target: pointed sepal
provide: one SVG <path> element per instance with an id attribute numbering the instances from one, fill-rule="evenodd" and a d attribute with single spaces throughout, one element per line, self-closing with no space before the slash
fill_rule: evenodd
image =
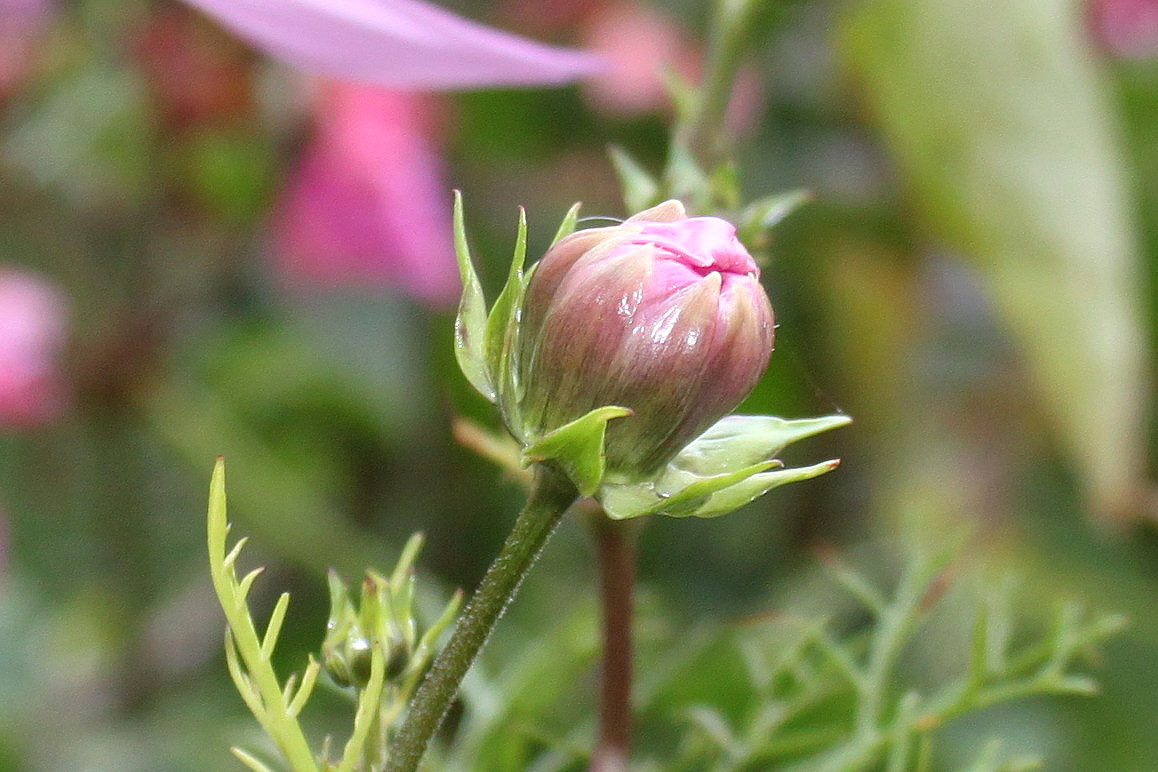
<path id="1" fill-rule="evenodd" d="M 577 201 L 568 211 L 560 225 L 550 245 L 553 246 L 561 240 L 575 232 L 578 224 L 578 220 L 581 203 Z"/>
<path id="2" fill-rule="evenodd" d="M 840 415 L 802 419 L 785 419 L 773 416 L 745 415 L 730 415 L 720 420 L 683 449 L 669 464 L 665 478 L 670 478 L 684 472 L 700 476 L 713 476 L 737 471 L 774 457 L 789 445 L 798 441 L 851 423 L 851 417 Z"/>
<path id="3" fill-rule="evenodd" d="M 514 252 L 506 283 L 490 311 L 486 324 L 485 356 L 487 369 L 497 394 L 497 401 L 508 426 L 517 427 L 520 423 L 517 414 L 514 353 L 517 349 L 518 323 L 518 312 L 522 305 L 526 287 L 526 279 L 524 272 L 527 248 L 527 224 L 525 210 L 520 206 L 518 228 Z"/>
<path id="4" fill-rule="evenodd" d="M 631 155 L 618 146 L 612 146 L 609 151 L 610 159 L 620 181 L 625 205 L 628 211 L 638 212 L 657 203 L 660 197 L 660 184 Z"/>
<path id="5" fill-rule="evenodd" d="M 746 244 L 757 244 L 763 239 L 765 232 L 777 225 L 800 207 L 812 200 L 813 194 L 810 190 L 799 189 L 769 196 L 754 202 L 744 209 L 738 220 L 738 231 L 741 241 Z"/>
<path id="6" fill-rule="evenodd" d="M 613 419 L 633 415 L 630 409 L 617 406 L 604 406 L 591 411 L 583 416 L 554 430 L 524 450 L 524 458 L 533 462 L 550 461 L 558 465 L 574 483 L 580 494 L 587 496 L 594 495 L 602 482 L 606 467 L 604 444 L 607 422 Z"/>
<path id="7" fill-rule="evenodd" d="M 726 416 L 686 447 L 656 476 L 649 480 L 603 484 L 597 495 L 610 518 L 622 519 L 658 514 L 676 517 L 717 517 L 739 508 L 772 489 L 789 483 L 810 479 L 835 469 L 839 462 L 834 460 L 807 467 L 785 469 L 773 457 L 789 444 L 851 422 L 847 416 L 837 415 L 819 418 L 789 420 L 771 416 Z"/>
<path id="8" fill-rule="evenodd" d="M 463 287 L 462 295 L 455 323 L 455 355 L 461 371 L 474 388 L 493 404 L 497 398 L 497 389 L 487 363 L 486 351 L 488 324 L 485 298 L 471 258 L 465 232 L 461 192 L 455 191 L 453 222 L 455 251 Z"/>
<path id="9" fill-rule="evenodd" d="M 600 489 L 598 497 L 604 509 L 611 518 L 616 520 L 629 519 L 646 515 L 711 518 L 727 514 L 747 504 L 771 490 L 782 485 L 814 478 L 833 470 L 840 464 L 834 459 L 807 467 L 782 469 L 779 462 L 771 461 L 732 473 L 697 479 L 673 494 L 665 493 L 654 481 L 630 484 L 606 484 Z"/>

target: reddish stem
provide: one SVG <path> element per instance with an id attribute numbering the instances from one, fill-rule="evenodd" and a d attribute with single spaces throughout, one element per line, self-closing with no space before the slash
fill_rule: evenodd
<path id="1" fill-rule="evenodd" d="M 635 568 L 634 523 L 613 521 L 599 510 L 591 517 L 598 556 L 603 614 L 603 657 L 599 711 L 599 738 L 589 772 L 626 772 L 630 745 L 631 723 L 632 648 L 633 591 Z"/>

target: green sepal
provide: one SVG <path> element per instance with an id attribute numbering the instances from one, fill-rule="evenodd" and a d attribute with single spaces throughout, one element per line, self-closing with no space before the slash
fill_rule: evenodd
<path id="1" fill-rule="evenodd" d="M 581 203 L 577 201 L 568 211 L 560 225 L 550 245 L 553 246 L 566 237 L 574 233 L 577 227 L 579 214 Z"/>
<path id="2" fill-rule="evenodd" d="M 839 465 L 839 460 L 834 459 L 806 467 L 776 469 L 753 475 L 717 492 L 694 510 L 682 515 L 676 512 L 663 512 L 672 516 L 693 516 L 703 518 L 712 518 L 724 515 L 734 511 L 758 498 L 773 489 L 791 483 L 811 479 L 836 469 Z"/>
<path id="3" fill-rule="evenodd" d="M 613 484 L 604 487 L 600 497 L 605 508 L 613 518 L 620 519 L 650 514 L 662 514 L 678 517 L 694 516 L 715 494 L 744 481 L 760 473 L 781 466 L 781 462 L 771 460 L 732 472 L 711 477 L 694 477 L 676 488 L 675 492 L 667 493 L 654 481 L 643 484 L 639 493 L 632 494 L 632 498 L 637 504 L 647 502 L 643 510 L 628 515 L 619 503 L 616 491 L 619 486 Z"/>
<path id="4" fill-rule="evenodd" d="M 660 185 L 629 153 L 617 146 L 611 146 L 608 154 L 622 186 L 624 203 L 628 211 L 639 212 L 660 202 Z"/>
<path id="5" fill-rule="evenodd" d="M 661 480 L 669 479 L 679 472 L 686 472 L 700 477 L 713 476 L 730 473 L 772 458 L 792 443 L 851 423 L 851 417 L 840 415 L 803 419 L 785 419 L 773 416 L 731 415 L 720 420 L 683 449 L 670 463 Z"/>
<path id="6" fill-rule="evenodd" d="M 525 210 L 520 206 L 518 228 L 514 252 L 506 283 L 490 312 L 486 322 L 485 345 L 485 356 L 487 368 L 497 393 L 497 401 L 508 426 L 517 427 L 520 422 L 515 414 L 517 403 L 514 381 L 514 354 L 518 332 L 517 315 L 522 303 L 526 285 L 524 270 L 527 248 L 527 224 Z"/>
<path id="7" fill-rule="evenodd" d="M 602 482 L 605 470 L 605 455 L 604 442 L 607 422 L 613 419 L 632 415 L 633 411 L 625 407 L 613 406 L 604 406 L 591 411 L 583 416 L 552 431 L 525 449 L 523 454 L 525 459 L 533 462 L 552 461 L 560 467 L 574 483 L 580 494 L 587 496 L 594 495 Z"/>
<path id="8" fill-rule="evenodd" d="M 741 205 L 740 175 L 739 170 L 733 162 L 722 162 L 712 169 L 709 178 L 714 207 L 730 211 L 737 209 Z"/>
<path id="9" fill-rule="evenodd" d="M 705 478 L 698 478 L 673 494 L 664 493 L 655 481 L 630 484 L 607 484 L 600 489 L 598 497 L 604 509 L 612 519 L 620 520 L 649 515 L 710 518 L 727 514 L 747 504 L 774 488 L 790 483 L 810 479 L 835 469 L 839 464 L 839 460 L 830 460 L 809 467 L 778 469 L 780 462 L 770 461 L 731 473 Z"/>
<path id="10" fill-rule="evenodd" d="M 664 176 L 668 186 L 667 193 L 674 197 L 701 203 L 713 196 L 715 192 L 710 177 L 700 165 L 694 153 L 683 142 L 674 142 L 670 148 Z M 698 206 L 693 206 L 693 209 L 702 209 Z"/>
<path id="11" fill-rule="evenodd" d="M 488 323 L 485 298 L 471 258 L 465 232 L 461 192 L 455 191 L 453 220 L 455 251 L 463 287 L 463 291 L 456 318 L 454 339 L 456 359 L 463 374 L 475 389 L 493 404 L 497 398 L 497 389 L 487 364 L 486 349 Z"/>
<path id="12" fill-rule="evenodd" d="M 772 457 L 795 441 L 850 423 L 850 418 L 838 415 L 812 419 L 789 420 L 771 416 L 732 416 L 724 418 L 687 446 L 656 476 L 648 480 L 625 483 L 607 483 L 601 487 L 598 496 L 609 516 L 617 520 L 656 514 L 678 517 L 717 517 L 739 508 L 775 487 L 815 477 L 835 468 L 839 462 L 829 461 L 803 468 L 777 469 L 782 465 Z"/>

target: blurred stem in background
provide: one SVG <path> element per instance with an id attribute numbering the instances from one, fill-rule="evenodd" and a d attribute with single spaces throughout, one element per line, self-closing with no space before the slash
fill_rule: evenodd
<path id="1" fill-rule="evenodd" d="M 739 71 L 760 38 L 760 16 L 772 6 L 767 0 L 716 0 L 712 14 L 704 77 L 691 95 L 674 94 L 680 116 L 671 132 L 668 164 L 664 171 L 663 189 L 700 209 L 716 209 L 735 196 L 730 175 L 727 185 L 719 185 L 718 169 L 727 169 L 732 162 L 732 145 L 727 129 L 728 112 Z M 595 503 L 590 519 L 599 568 L 603 629 L 603 652 L 599 704 L 599 733 L 590 772 L 622 772 L 627 769 L 631 735 L 633 662 L 632 627 L 636 553 L 634 541 L 643 523 L 611 521 Z M 624 175 L 625 197 L 631 206 L 630 178 Z"/>
<path id="2" fill-rule="evenodd" d="M 631 723 L 632 708 L 634 587 L 636 567 L 635 541 L 641 525 L 640 521 L 613 521 L 594 501 L 590 501 L 591 509 L 588 515 L 599 564 L 601 601 L 603 614 L 603 659 L 600 678 L 599 717 L 599 735 L 591 766 L 591 772 L 624 772 L 627 768 L 631 742 Z"/>
<path id="3" fill-rule="evenodd" d="M 771 4 L 766 0 L 716 0 L 713 15 L 705 75 L 694 96 L 690 113 L 674 132 L 673 145 L 699 160 L 701 168 L 710 168 L 718 161 L 727 160 L 730 152 L 729 141 L 725 127 L 727 114 L 739 69 L 758 37 L 757 16 Z"/>

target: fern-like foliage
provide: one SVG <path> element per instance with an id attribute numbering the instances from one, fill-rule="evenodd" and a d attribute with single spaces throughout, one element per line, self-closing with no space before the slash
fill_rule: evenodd
<path id="1" fill-rule="evenodd" d="M 739 654 L 752 691 L 742 710 L 730 716 L 708 705 L 694 705 L 685 711 L 691 729 L 677 757 L 663 769 L 732 772 L 783 769 L 795 772 L 924 771 L 933 769 L 933 742 L 938 731 L 961 716 L 1001 703 L 1041 695 L 1093 695 L 1097 684 L 1079 668 L 1094 646 L 1122 629 L 1126 621 L 1119 615 L 1089 615 L 1070 600 L 1058 604 L 1048 629 L 1032 637 L 1019 630 L 1009 606 L 1010 585 L 981 582 L 960 568 L 961 543 L 934 549 L 909 543 L 896 587 L 887 593 L 859 572 L 835 559 L 827 560 L 830 574 L 854 597 L 869 617 L 860 630 L 838 635 L 835 621 L 774 619 L 749 624 L 736 631 L 731 642 Z M 953 584 L 973 596 L 966 603 L 974 609 L 968 652 L 958 674 L 933 685 L 907 686 L 905 658 Z M 1012 772 L 1037 767 L 1038 760 L 1004 753 L 1001 738 L 992 738 L 963 772 Z"/>
<path id="2" fill-rule="evenodd" d="M 232 748 L 233 752 L 252 772 L 272 772 L 283 767 L 295 772 L 372 772 L 384 766 L 389 737 L 434 654 L 437 638 L 456 617 L 462 596 L 456 593 L 433 624 L 420 635 L 414 609 L 414 564 L 422 543 L 421 535 L 412 536 L 404 549 L 394 570 L 388 578 L 370 571 L 362 583 L 359 603 L 355 604 L 344 584 L 333 574 L 330 579 L 331 611 L 321 662 L 311 657 L 299 677 L 296 673 L 283 680 L 274 670 L 272 660 L 289 605 L 289 593 L 282 593 L 263 632 L 259 634 L 246 599 L 262 569 L 254 569 L 238 580 L 235 566 L 246 541 L 241 539 L 228 548 L 229 523 L 227 517 L 223 460 L 218 460 L 211 485 L 208 525 L 208 543 L 212 582 L 227 620 L 226 655 L 229 670 L 239 694 L 283 757 L 277 762 L 267 761 L 244 749 Z M 328 737 L 318 751 L 313 750 L 299 718 L 321 676 L 350 695 L 355 705 L 352 730 L 337 759 L 331 759 L 331 742 Z"/>

